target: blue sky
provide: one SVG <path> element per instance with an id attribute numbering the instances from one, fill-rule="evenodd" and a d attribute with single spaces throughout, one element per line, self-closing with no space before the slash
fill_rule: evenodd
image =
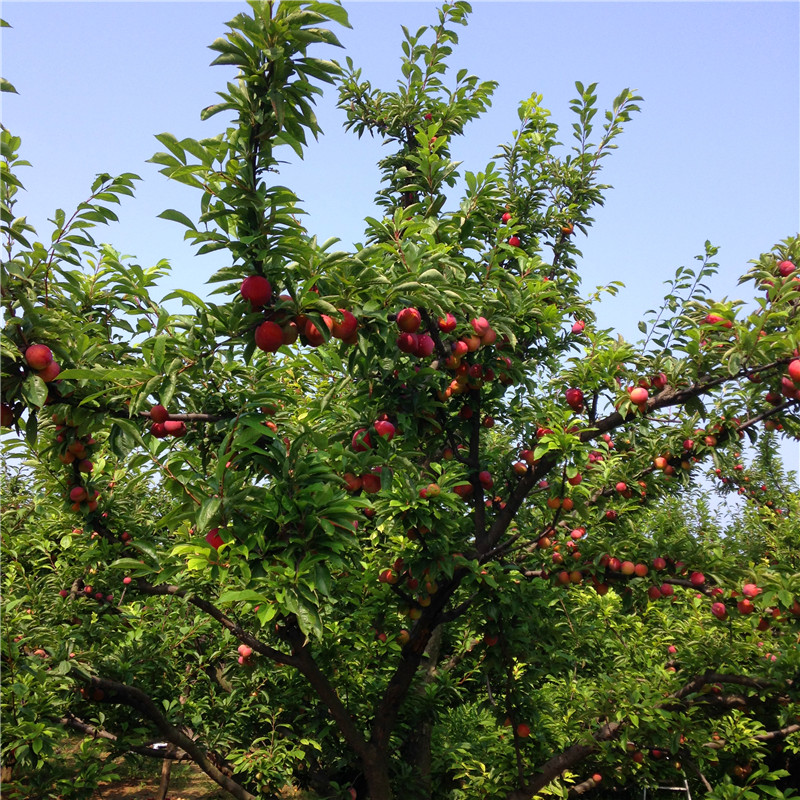
<path id="1" fill-rule="evenodd" d="M 627 288 L 600 308 L 599 322 L 637 339 L 636 322 L 663 297 L 663 281 L 702 250 L 706 238 L 720 246 L 721 273 L 714 285 L 717 295 L 741 296 L 735 283 L 751 259 L 798 230 L 800 161 L 800 4 L 793 2 L 477 2 L 451 64 L 500 82 L 491 110 L 452 149 L 467 169 L 480 170 L 515 128 L 517 102 L 538 91 L 568 140 L 574 81 L 595 82 L 604 108 L 623 87 L 635 88 L 645 101 L 605 167 L 604 181 L 613 186 L 588 238 L 582 239 L 584 287 L 622 279 Z M 182 239 L 182 227 L 155 217 L 168 206 L 196 216 L 199 199 L 192 191 L 169 183 L 147 159 L 160 148 L 153 135 L 163 131 L 193 138 L 217 134 L 222 118 L 200 123 L 199 114 L 232 75 L 230 69 L 208 66 L 214 54 L 206 48 L 245 5 L 237 2 L 7 2 L 1 14 L 13 27 L 3 31 L 3 73 L 21 94 L 3 96 L 2 122 L 23 139 L 23 154 L 34 166 L 22 176 L 28 192 L 18 207 L 47 236 L 45 220 L 57 206 L 68 209 L 83 198 L 96 172 L 136 172 L 144 178 L 136 197 L 122 205 L 120 222 L 101 236 L 145 265 L 168 257 L 174 270 L 163 291 L 180 286 L 204 295 L 203 281 L 222 263 L 218 254 L 196 258 Z M 363 217 L 373 212 L 380 144 L 343 133 L 333 92 L 317 106 L 325 135 L 300 164 L 288 165 L 281 179 L 299 194 L 308 213 L 307 226 L 324 238 L 338 235 L 346 246 L 361 239 Z M 402 23 L 412 29 L 435 22 L 435 4 L 427 2 L 345 2 L 354 30 L 336 30 L 347 52 L 375 85 L 390 88 L 397 77 Z M 318 54 L 343 59 L 343 50 Z"/>

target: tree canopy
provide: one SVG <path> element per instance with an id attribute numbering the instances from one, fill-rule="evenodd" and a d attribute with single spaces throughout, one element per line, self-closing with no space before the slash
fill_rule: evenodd
<path id="1" fill-rule="evenodd" d="M 87 796 L 104 772 L 97 750 L 193 761 L 235 798 L 276 797 L 285 784 L 312 788 L 320 797 L 421 798 L 628 796 L 645 785 L 688 780 L 694 791 L 714 798 L 789 797 L 800 765 L 798 500 L 773 453 L 777 436 L 800 437 L 800 285 L 796 234 L 754 258 L 742 276 L 744 300 L 713 299 L 706 283 L 717 267 L 710 241 L 693 268 L 678 268 L 661 308 L 643 315 L 637 343 L 595 325 L 597 303 L 618 285 L 585 289 L 579 247 L 607 190 L 599 175 L 642 99 L 625 88 L 598 120 L 596 85 L 576 84 L 573 130 L 559 132 L 537 94 L 520 102 L 518 129 L 477 172 L 450 160 L 450 143 L 490 108 L 495 84 L 447 67 L 471 8 L 461 0 L 442 5 L 430 27 L 404 32 L 401 74 L 394 87 L 375 88 L 348 57 L 341 64 L 317 54 L 339 44 L 332 27 L 349 23 L 338 3 L 251 1 L 212 45 L 216 64 L 235 65 L 239 72 L 201 116 L 233 115 L 229 128 L 199 141 L 163 132 L 154 160 L 166 177 L 198 190 L 198 215 L 165 209 L 200 254 L 223 250 L 230 263 L 209 277 L 215 301 L 182 289 L 155 299 L 167 262 L 144 267 L 97 238 L 121 201 L 134 194 L 137 175 L 99 175 L 75 211 L 56 210 L 43 242 L 21 214 L 21 141 L 3 127 L 2 408 L 4 459 L 3 765 L 7 785 L 37 796 Z M 312 107 L 321 91 L 336 91 L 350 131 L 385 143 L 376 198 L 382 217 L 366 217 L 363 242 L 349 252 L 317 239 L 292 189 L 279 183 L 282 152 L 301 154 L 321 134 Z M 748 503 L 725 525 L 699 489 L 707 477 Z M 65 729 L 86 735 L 76 782 L 53 755 Z"/>

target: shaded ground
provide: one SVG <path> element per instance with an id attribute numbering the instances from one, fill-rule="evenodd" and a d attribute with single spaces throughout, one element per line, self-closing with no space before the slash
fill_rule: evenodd
<path id="1" fill-rule="evenodd" d="M 167 796 L 169 800 L 229 800 L 233 796 L 222 789 L 193 764 L 175 764 L 173 768 Z M 150 800 L 154 798 L 159 785 L 159 770 L 148 770 L 147 773 L 102 785 L 94 795 L 92 800 Z"/>
<path id="2" fill-rule="evenodd" d="M 90 800 L 154 800 L 159 787 L 162 763 L 160 759 L 133 758 L 128 760 L 118 759 L 115 766 L 120 779 L 100 783 Z M 192 762 L 177 762 L 172 764 L 167 800 L 233 800 L 233 795 L 219 787 Z M 25 789 L 32 788 L 25 775 L 8 770 L 4 766 L 0 798 L 8 796 L 8 800 L 30 800 L 31 796 Z M 81 769 L 75 763 L 73 757 L 80 746 L 81 738 L 74 736 L 64 741 L 58 749 L 56 757 L 68 774 L 74 774 L 74 769 Z M 287 786 L 279 795 L 284 800 L 314 800 L 315 796 Z M 68 769 L 73 764 L 73 773 Z"/>
<path id="3" fill-rule="evenodd" d="M 199 768 L 192 764 L 177 764 L 173 767 L 167 800 L 230 800 L 233 796 L 209 779 Z M 155 772 L 138 778 L 130 778 L 102 785 L 91 800 L 153 800 L 159 785 L 159 775 Z M 281 797 L 287 800 L 304 800 L 310 796 L 294 789 L 288 789 L 281 793 Z"/>

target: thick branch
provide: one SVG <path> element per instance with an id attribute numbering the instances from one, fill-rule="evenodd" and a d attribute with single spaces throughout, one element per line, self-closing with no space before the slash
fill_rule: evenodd
<path id="1" fill-rule="evenodd" d="M 594 779 L 594 777 L 591 777 L 571 787 L 568 796 L 570 798 L 577 797 L 598 786 L 599 782 Z"/>
<path id="2" fill-rule="evenodd" d="M 242 642 L 250 647 L 256 652 L 269 658 L 278 663 L 299 667 L 299 661 L 296 657 L 284 654 L 263 643 L 245 630 L 211 603 L 174 585 L 164 584 L 154 585 L 139 577 L 136 588 L 146 594 L 157 596 L 174 596 L 183 598 L 216 620 Z"/>
<path id="3" fill-rule="evenodd" d="M 597 750 L 600 742 L 607 741 L 615 738 L 620 734 L 622 727 L 622 722 L 606 723 L 594 736 L 589 744 L 576 744 L 546 762 L 537 776 L 518 789 L 514 790 L 507 795 L 507 800 L 530 800 L 534 795 L 553 781 L 566 770 L 576 766 Z"/>
<path id="4" fill-rule="evenodd" d="M 286 625 L 284 635 L 292 646 L 293 651 L 292 662 L 309 682 L 322 702 L 327 706 L 346 741 L 357 755 L 363 759 L 368 755 L 367 743 L 350 713 L 344 705 L 333 687 L 316 663 L 308 647 L 308 640 L 296 624 Z"/>
<path id="5" fill-rule="evenodd" d="M 95 727 L 68 713 L 68 715 L 57 719 L 58 723 L 92 737 L 106 740 L 114 743 L 127 752 L 132 752 L 143 756 L 160 759 L 189 760 L 187 753 L 179 749 L 168 752 L 163 749 L 158 749 L 146 746 L 132 745 L 121 743 L 118 736 L 104 729 Z"/>
<path id="6" fill-rule="evenodd" d="M 479 555 L 496 546 L 512 521 L 523 502 L 538 481 L 551 470 L 559 460 L 556 454 L 546 454 L 538 464 L 521 478 L 508 500 L 505 507 L 496 517 L 488 533 L 486 547 Z M 668 407 L 682 405 L 694 398 L 708 393 L 726 382 L 739 379 L 753 371 L 745 369 L 734 375 L 727 375 L 716 378 L 682 389 L 668 387 L 649 399 L 646 404 L 646 412 Z M 615 429 L 636 418 L 638 412 L 632 411 L 625 415 L 615 412 L 595 422 L 591 427 L 580 432 L 579 437 L 582 443 L 593 441 L 597 436 Z M 758 369 L 764 371 L 782 366 L 787 359 L 775 361 Z"/>
<path id="7" fill-rule="evenodd" d="M 697 675 L 689 681 L 679 690 L 671 696 L 675 699 L 682 699 L 691 694 L 698 692 L 704 686 L 708 684 L 724 683 L 744 686 L 761 690 L 780 686 L 775 680 L 765 679 L 759 679 L 741 675 L 707 672 L 702 675 Z"/>
<path id="8" fill-rule="evenodd" d="M 138 579 L 137 586 L 143 592 L 153 595 L 171 595 L 183 598 L 215 619 L 238 639 L 256 652 L 269 658 L 276 662 L 295 667 L 303 674 L 315 690 L 319 698 L 327 706 L 337 723 L 344 738 L 357 754 L 363 756 L 366 749 L 366 743 L 351 717 L 328 680 L 318 667 L 306 645 L 305 638 L 298 628 L 288 625 L 285 630 L 285 635 L 294 650 L 289 656 L 265 644 L 246 631 L 210 602 L 189 593 L 177 586 L 165 584 L 153 585 L 142 579 Z"/>
<path id="9" fill-rule="evenodd" d="M 92 687 L 102 690 L 104 694 L 103 702 L 120 703 L 135 709 L 152 722 L 163 736 L 167 740 L 183 750 L 211 779 L 239 800 L 256 800 L 256 797 L 247 791 L 217 768 L 203 749 L 182 731 L 174 726 L 166 719 L 152 699 L 138 688 L 100 677 L 89 677 L 88 681 Z"/>
<path id="10" fill-rule="evenodd" d="M 566 769 L 573 769 L 596 750 L 599 743 L 615 738 L 619 735 L 626 722 L 606 723 L 586 744 L 575 744 L 546 762 L 535 777 L 519 788 L 509 793 L 506 800 L 527 800 L 562 774 Z M 709 672 L 694 677 L 657 707 L 667 709 L 674 706 L 676 700 L 683 700 L 709 684 L 723 683 L 739 685 L 761 690 L 768 688 L 779 688 L 783 685 L 774 680 L 724 673 Z M 735 695 L 712 698 L 726 707 L 746 707 L 749 702 L 747 698 Z M 800 729 L 800 724 L 793 724 L 783 729 L 762 734 L 756 738 L 765 741 L 786 736 Z M 708 702 L 711 697 L 704 695 L 698 698 L 686 700 L 681 707 L 697 702 Z"/>
<path id="11" fill-rule="evenodd" d="M 394 727 L 400 708 L 408 693 L 426 648 L 434 631 L 443 621 L 442 611 L 468 572 L 460 568 L 454 574 L 452 579 L 440 586 L 438 591 L 433 595 L 431 605 L 422 609 L 422 614 L 411 631 L 410 640 L 403 648 L 399 665 L 390 679 L 383 697 L 376 711 L 372 733 L 372 740 L 379 750 L 384 753 L 388 751 L 390 735 Z"/>

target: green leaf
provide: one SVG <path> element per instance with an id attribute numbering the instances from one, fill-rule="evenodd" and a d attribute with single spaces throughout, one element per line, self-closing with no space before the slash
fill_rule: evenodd
<path id="1" fill-rule="evenodd" d="M 179 159 L 182 164 L 186 165 L 186 159 L 184 150 L 174 135 L 167 132 L 156 135 L 155 138 L 164 145 Z"/>
<path id="2" fill-rule="evenodd" d="M 181 212 L 174 209 L 167 209 L 158 215 L 158 217 L 180 223 L 193 230 L 197 230 L 194 224 L 190 218 Z"/>
<path id="3" fill-rule="evenodd" d="M 25 438 L 29 445 L 34 446 L 36 445 L 38 434 L 38 414 L 34 413 L 29 413 L 25 428 Z"/>
<path id="4" fill-rule="evenodd" d="M 22 385 L 22 393 L 23 397 L 28 404 L 38 407 L 43 407 L 48 397 L 48 389 L 47 385 L 43 379 L 37 375 L 30 375 Z"/>
<path id="5" fill-rule="evenodd" d="M 348 17 L 347 11 L 340 5 L 332 3 L 321 2 L 315 3 L 311 6 L 312 10 L 324 15 L 333 21 L 347 28 L 351 28 Z"/>
<path id="6" fill-rule="evenodd" d="M 204 301 L 196 295 L 191 292 L 184 290 L 176 290 L 163 297 L 162 302 L 166 302 L 169 300 L 179 298 L 186 300 L 189 304 L 197 310 L 206 310 L 208 307 Z"/>
<path id="7" fill-rule="evenodd" d="M 152 570 L 148 565 L 142 564 L 140 560 L 126 557 L 124 558 L 120 558 L 109 564 L 109 568 L 134 571 L 140 575 L 151 572 Z"/>
<path id="8" fill-rule="evenodd" d="M 260 603 L 265 601 L 265 597 L 261 594 L 253 590 L 233 590 L 225 592 L 217 598 L 217 602 L 221 604 L 232 602 L 249 602 Z"/>
<path id="9" fill-rule="evenodd" d="M 307 636 L 313 634 L 319 638 L 322 638 L 322 623 L 317 610 L 306 605 L 298 603 L 296 614 L 301 631 Z"/>
<path id="10" fill-rule="evenodd" d="M 218 513 L 221 503 L 221 499 L 212 497 L 206 499 L 203 503 L 196 517 L 196 529 L 204 534 L 209 527 L 211 522 Z"/>
<path id="11" fill-rule="evenodd" d="M 77 380 L 88 379 L 96 379 L 104 377 L 104 371 L 96 369 L 77 368 L 65 369 L 59 374 L 59 378 L 68 380 L 79 379 Z"/>

